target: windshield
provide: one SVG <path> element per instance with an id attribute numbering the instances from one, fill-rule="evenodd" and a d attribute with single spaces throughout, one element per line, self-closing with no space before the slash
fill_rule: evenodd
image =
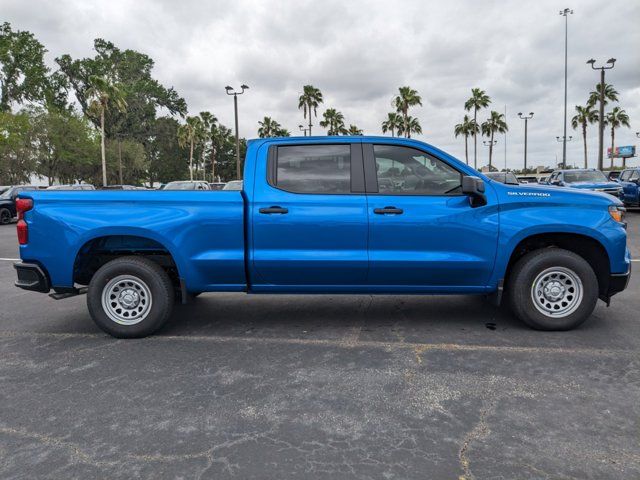
<path id="1" fill-rule="evenodd" d="M 0 195 L 0 199 L 6 199 L 11 198 L 11 195 L 14 190 L 13 188 L 9 188 Z"/>
<path id="2" fill-rule="evenodd" d="M 491 173 L 484 174 L 491 179 L 495 180 L 502 183 L 514 185 L 518 185 L 519 183 L 515 175 L 511 172 L 503 172 L 499 173 L 495 172 L 491 172 Z"/>
<path id="3" fill-rule="evenodd" d="M 564 172 L 564 180 L 566 183 L 589 182 L 595 183 L 596 182 L 607 182 L 607 179 L 603 173 L 599 171 L 596 170 L 592 171 L 582 171 Z"/>

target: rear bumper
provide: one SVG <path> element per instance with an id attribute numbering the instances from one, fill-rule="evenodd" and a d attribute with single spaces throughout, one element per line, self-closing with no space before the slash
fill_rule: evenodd
<path id="1" fill-rule="evenodd" d="M 14 285 L 25 290 L 41 292 L 42 293 L 48 293 L 51 288 L 48 277 L 43 269 L 38 264 L 26 263 L 23 262 L 14 264 L 14 268 L 16 269 L 18 278 Z"/>

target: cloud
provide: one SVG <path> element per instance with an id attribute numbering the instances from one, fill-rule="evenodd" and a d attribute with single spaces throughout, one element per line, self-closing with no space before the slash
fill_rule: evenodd
<path id="1" fill-rule="evenodd" d="M 269 114 L 296 134 L 303 119 L 296 102 L 303 85 L 311 83 L 321 89 L 326 99 L 319 112 L 332 107 L 342 111 L 348 123 L 355 123 L 369 134 L 380 134 L 380 124 L 391 109 L 391 99 L 399 86 L 410 85 L 421 93 L 424 105 L 411 111 L 422 122 L 424 134 L 420 138 L 464 158 L 464 142 L 453 137 L 453 126 L 464 116 L 463 104 L 473 86 L 485 89 L 492 99 L 491 108 L 508 114 L 507 164 L 515 168 L 523 164 L 523 122 L 517 118 L 517 111 L 536 112 L 529 129 L 529 165 L 552 165 L 562 150 L 555 137 L 563 133 L 564 18 L 557 14 L 566 4 L 551 0 L 533 2 L 452 0 L 448 2 L 400 1 L 238 1 L 234 2 L 187 0 L 121 0 L 86 2 L 79 0 L 43 1 L 3 0 L 3 17 L 17 28 L 32 31 L 48 48 L 47 62 L 54 67 L 54 58 L 66 52 L 75 57 L 90 56 L 95 37 L 108 39 L 120 47 L 144 51 L 155 60 L 154 74 L 166 85 L 175 87 L 187 101 L 192 114 L 208 109 L 229 126 L 233 124 L 232 100 L 224 93 L 224 85 L 249 84 L 251 88 L 240 99 L 240 128 L 242 136 L 255 137 L 259 119 Z M 606 77 L 620 92 L 621 104 L 631 116 L 632 128 L 617 131 L 618 144 L 635 144 L 635 132 L 640 130 L 640 63 L 638 59 L 640 4 L 625 0 L 584 0 L 575 5 L 575 13 L 569 17 L 568 100 L 569 119 L 575 104 L 583 103 L 599 77 L 585 62 L 591 56 L 601 62 L 613 56 L 619 61 Z M 582 162 L 581 133 L 569 130 L 568 160 L 572 163 Z M 596 127 L 589 130 L 590 165 L 595 165 Z M 496 149 L 498 166 L 504 163 L 504 138 L 500 137 Z M 481 164 L 486 163 L 487 151 L 479 150 Z"/>

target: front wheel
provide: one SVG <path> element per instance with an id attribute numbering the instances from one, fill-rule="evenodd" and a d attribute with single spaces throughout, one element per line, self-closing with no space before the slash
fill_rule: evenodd
<path id="1" fill-rule="evenodd" d="M 174 291 L 169 275 L 158 265 L 145 257 L 127 256 L 110 261 L 101 267 L 92 278 L 87 294 L 87 305 L 92 318 L 99 328 L 115 337 L 122 338 L 137 338 L 149 335 L 160 329 L 172 314 Z"/>
<path id="2" fill-rule="evenodd" d="M 569 330 L 582 324 L 593 312 L 598 298 L 598 283 L 596 275 L 587 261 L 573 252 L 557 248 L 549 248 L 530 252 L 518 261 L 510 276 L 508 288 L 512 311 L 525 323 L 533 328 L 541 330 Z"/>
<path id="3" fill-rule="evenodd" d="M 12 218 L 11 212 L 7 209 L 5 208 L 1 208 L 0 211 L 0 224 L 3 225 L 9 224 L 11 222 Z"/>

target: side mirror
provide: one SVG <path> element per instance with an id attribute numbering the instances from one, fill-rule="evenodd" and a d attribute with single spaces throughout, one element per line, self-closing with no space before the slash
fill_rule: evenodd
<path id="1" fill-rule="evenodd" d="M 469 196 L 470 203 L 473 208 L 485 205 L 487 202 L 485 192 L 485 186 L 484 182 L 481 178 L 474 176 L 463 176 L 462 181 L 462 193 Z"/>

